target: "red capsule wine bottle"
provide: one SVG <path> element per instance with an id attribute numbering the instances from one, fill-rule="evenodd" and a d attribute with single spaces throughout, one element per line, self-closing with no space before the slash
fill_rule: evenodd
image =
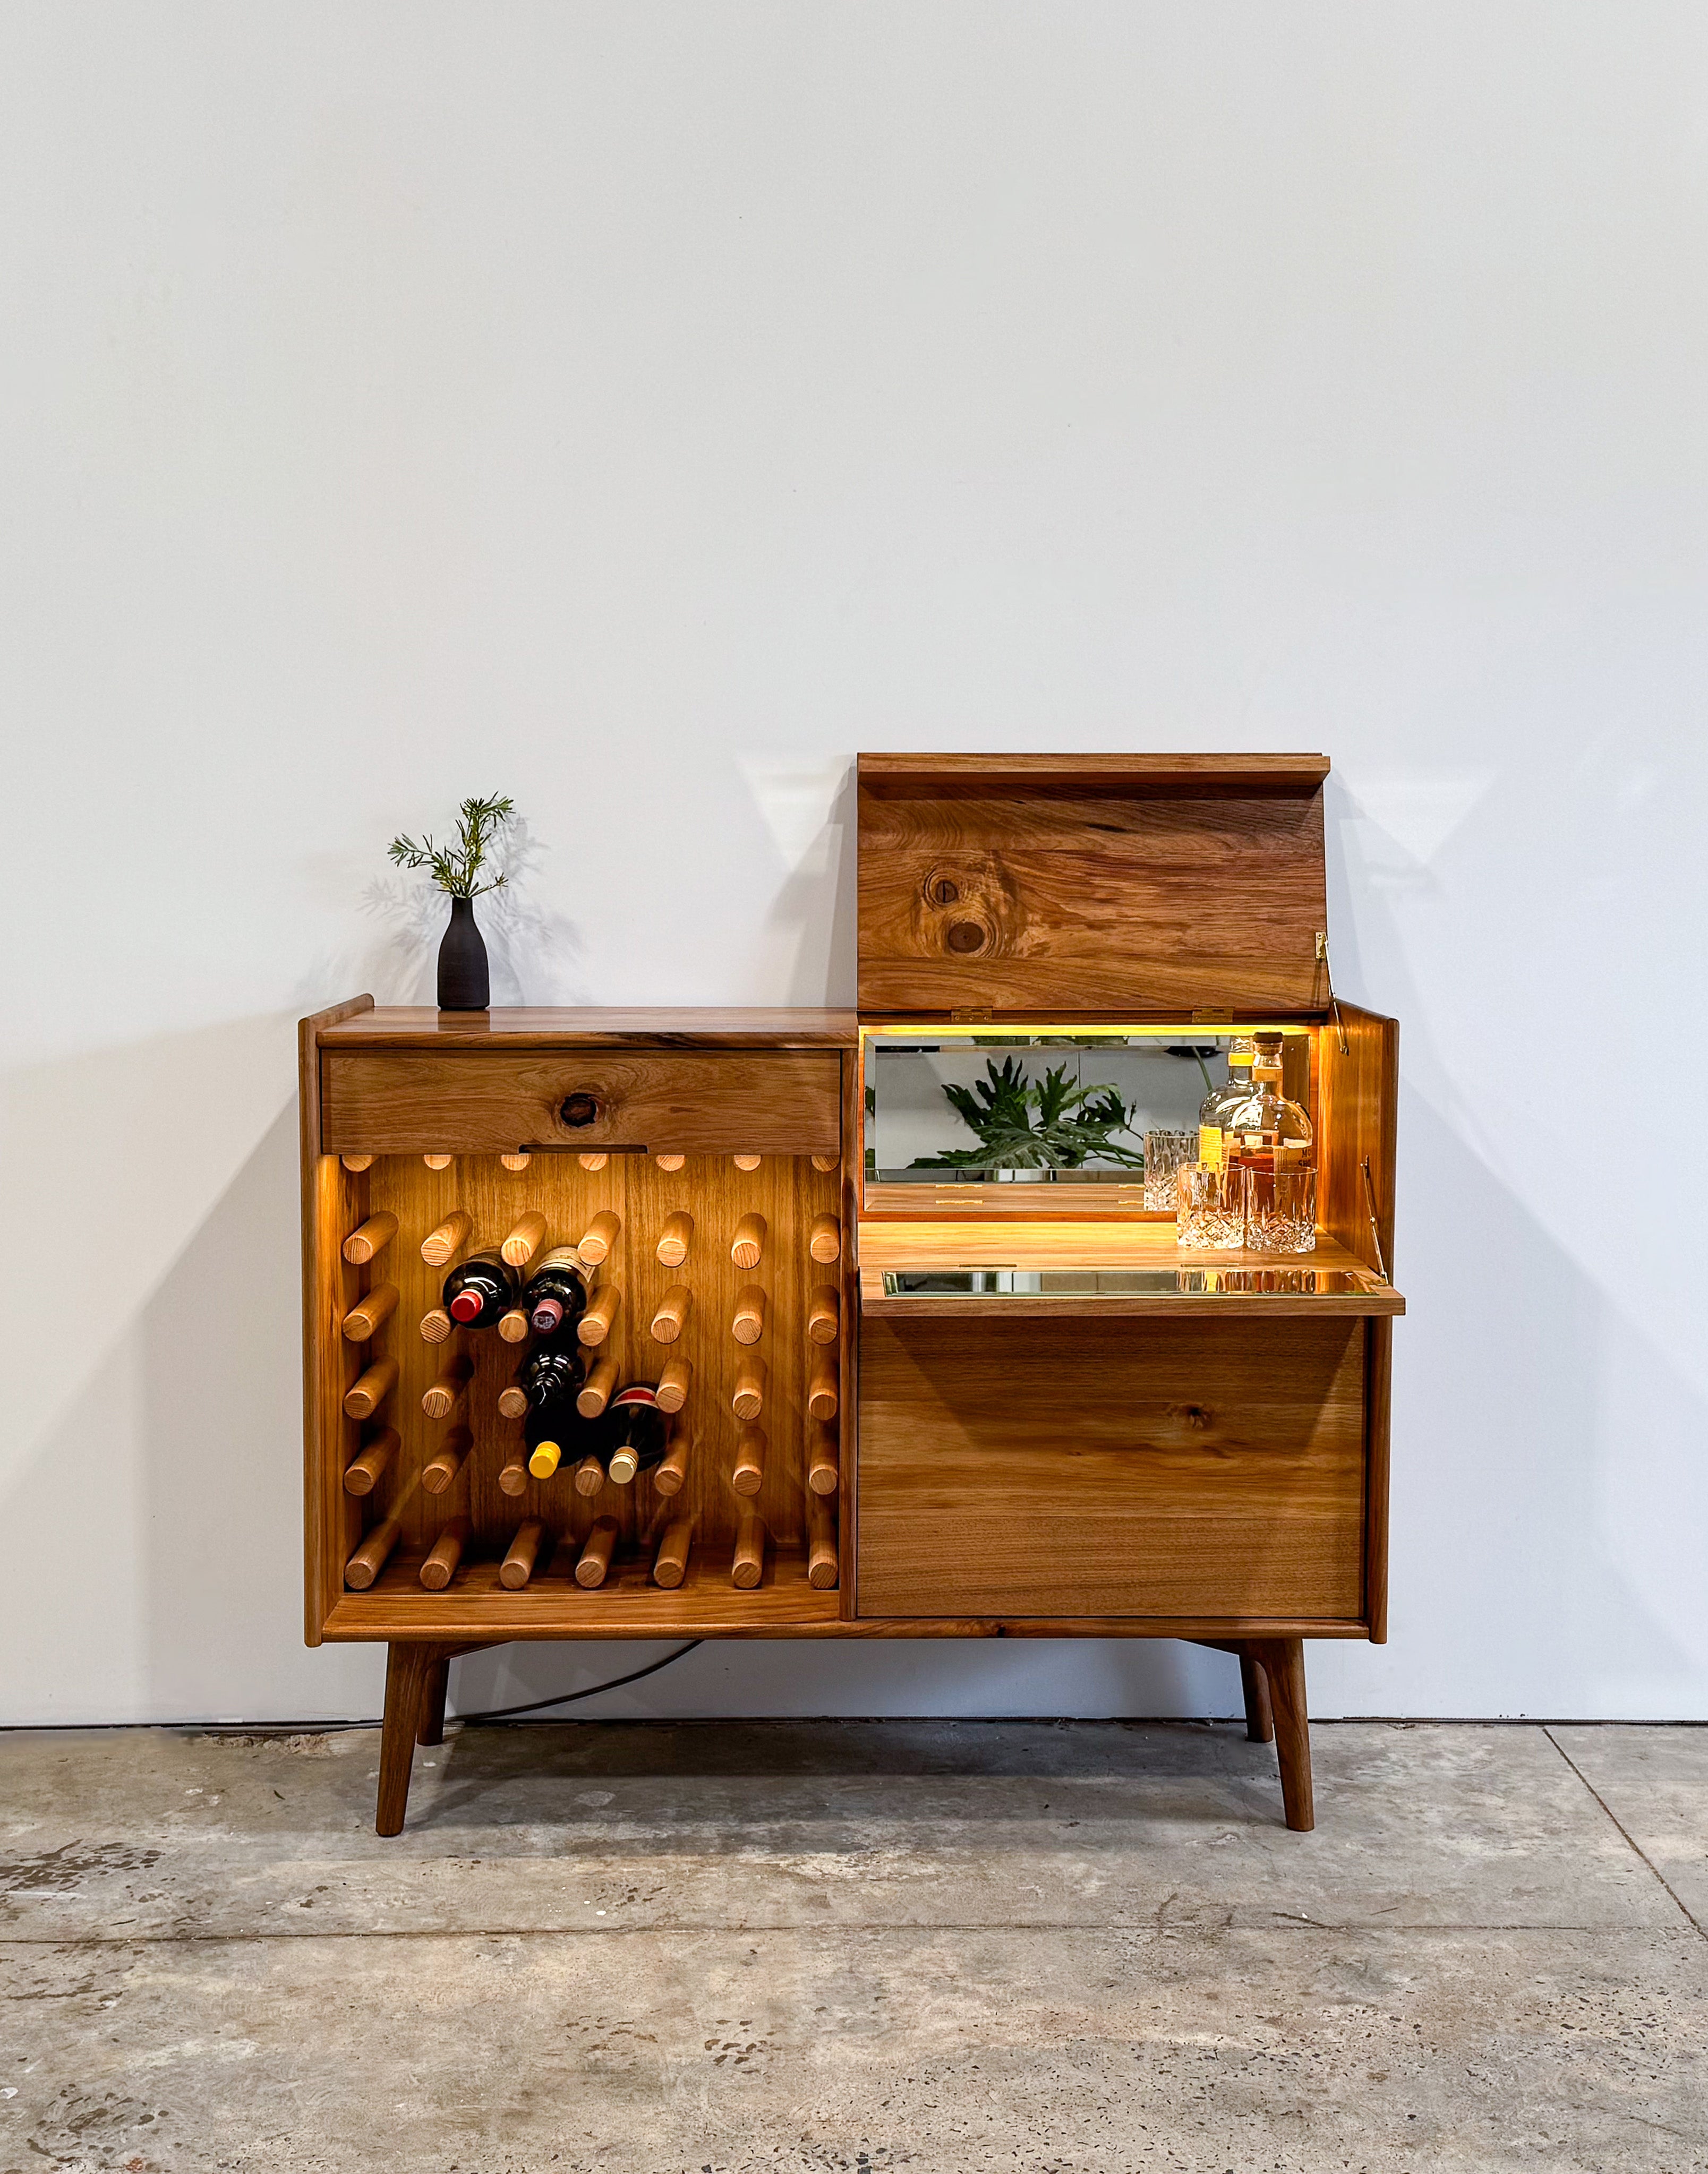
<path id="1" fill-rule="evenodd" d="M 572 1332 L 586 1307 L 588 1298 L 586 1273 L 574 1247 L 558 1247 L 546 1252 L 527 1284 L 522 1300 L 536 1334 L 552 1334 L 566 1327 Z"/>
<path id="2" fill-rule="evenodd" d="M 495 1327 L 514 1304 L 519 1279 L 518 1274 L 494 1248 L 468 1256 L 447 1274 L 442 1287 L 442 1304 L 454 1322 L 463 1328 L 478 1328 Z"/>
<path id="3" fill-rule="evenodd" d="M 633 1384 L 613 1397 L 599 1425 L 603 1436 L 600 1452 L 609 1479 L 615 1484 L 628 1484 L 640 1472 L 651 1468 L 662 1460 L 668 1443 L 668 1428 L 667 1416 L 658 1406 L 656 1384 Z"/>

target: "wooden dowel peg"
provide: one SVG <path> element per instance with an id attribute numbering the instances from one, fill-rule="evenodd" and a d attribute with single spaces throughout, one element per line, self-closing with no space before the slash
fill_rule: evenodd
<path id="1" fill-rule="evenodd" d="M 578 1495 L 588 1499 L 597 1494 L 605 1484 L 605 1470 L 597 1455 L 590 1453 L 582 1458 L 576 1467 L 573 1478 L 574 1490 Z"/>
<path id="2" fill-rule="evenodd" d="M 658 1408 L 668 1414 L 678 1413 L 685 1405 L 692 1382 L 692 1362 L 684 1357 L 673 1355 L 661 1369 L 657 1389 Z"/>
<path id="3" fill-rule="evenodd" d="M 596 1172 L 603 1170 L 608 1165 L 609 1159 L 608 1155 L 603 1153 L 584 1153 L 578 1155 L 578 1163 L 583 1170 L 592 1172 Z"/>
<path id="4" fill-rule="evenodd" d="M 542 1212 L 530 1209 L 520 1217 L 502 1242 L 500 1251 L 503 1260 L 513 1267 L 525 1268 L 538 1250 L 547 1232 L 547 1219 Z"/>
<path id="5" fill-rule="evenodd" d="M 838 1369 L 833 1355 L 821 1352 L 814 1360 L 809 1375 L 807 1403 L 808 1412 L 814 1420 L 829 1420 L 836 1417 L 840 1400 Z"/>
<path id="6" fill-rule="evenodd" d="M 673 1520 L 668 1526 L 658 1547 L 652 1573 L 654 1583 L 671 1590 L 683 1584 L 691 1552 L 693 1518 L 684 1516 Z"/>
<path id="7" fill-rule="evenodd" d="M 814 1218 L 810 1229 L 808 1250 L 811 1259 L 821 1264 L 833 1263 L 840 1258 L 841 1248 L 840 1226 L 837 1217 L 830 1214 L 821 1214 Z"/>
<path id="8" fill-rule="evenodd" d="M 473 1442 L 471 1430 L 464 1425 L 449 1430 L 435 1455 L 423 1466 L 420 1482 L 428 1494 L 444 1494 L 452 1484 L 468 1457 Z"/>
<path id="9" fill-rule="evenodd" d="M 419 1576 L 421 1584 L 429 1590 L 440 1591 L 447 1587 L 459 1565 L 472 1528 L 468 1516 L 458 1515 L 448 1519 L 421 1567 Z"/>
<path id="10" fill-rule="evenodd" d="M 576 1582 L 586 1589 L 602 1586 L 608 1573 L 619 1535 L 616 1519 L 604 1516 L 597 1520 L 582 1549 L 575 1571 Z"/>
<path id="11" fill-rule="evenodd" d="M 764 1571 L 766 1537 L 765 1524 L 755 1512 L 747 1512 L 741 1519 L 732 1564 L 732 1583 L 739 1589 L 752 1589 L 760 1583 Z"/>
<path id="12" fill-rule="evenodd" d="M 505 1419 L 516 1420 L 525 1416 L 528 1408 L 528 1400 L 526 1392 L 512 1382 L 501 1391 L 497 1400 L 497 1409 Z"/>
<path id="13" fill-rule="evenodd" d="M 423 1241 L 420 1249 L 421 1258 L 429 1267 L 443 1268 L 464 1247 L 472 1230 L 472 1219 L 466 1211 L 459 1209 L 453 1210 Z"/>
<path id="14" fill-rule="evenodd" d="M 755 1424 L 743 1425 L 738 1436 L 736 1457 L 730 1480 L 735 1493 L 746 1498 L 758 1495 L 763 1484 L 769 1441 L 763 1429 Z"/>
<path id="15" fill-rule="evenodd" d="M 683 1266 L 688 1259 L 694 1232 L 694 1218 L 689 1212 L 678 1209 L 667 1217 L 656 1247 L 656 1256 L 661 1264 L 670 1268 Z"/>
<path id="16" fill-rule="evenodd" d="M 677 1284 L 667 1290 L 655 1311 L 650 1325 L 650 1333 L 655 1341 L 665 1344 L 674 1343 L 680 1338 L 692 1307 L 693 1295 L 690 1287 Z"/>
<path id="17" fill-rule="evenodd" d="M 685 1165 L 686 1155 L 669 1153 L 657 1155 L 655 1158 L 656 1165 L 661 1170 L 668 1172 L 678 1171 Z"/>
<path id="18" fill-rule="evenodd" d="M 386 1354 L 369 1366 L 343 1396 L 343 1409 L 347 1415 L 356 1420 L 368 1420 L 389 1393 L 398 1378 L 398 1363 L 396 1358 Z"/>
<path id="19" fill-rule="evenodd" d="M 759 1419 L 763 1409 L 768 1379 L 768 1369 L 765 1359 L 755 1355 L 746 1355 L 738 1364 L 731 1407 L 735 1417 L 744 1421 Z"/>
<path id="20" fill-rule="evenodd" d="M 576 1249 L 585 1267 L 597 1267 L 608 1259 L 620 1234 L 621 1219 L 613 1211 L 605 1209 L 596 1214 L 589 1223 Z"/>
<path id="21" fill-rule="evenodd" d="M 365 1592 L 374 1584 L 398 1541 L 402 1528 L 401 1517 L 395 1512 L 372 1528 L 347 1560 L 344 1575 L 346 1586 Z"/>
<path id="22" fill-rule="evenodd" d="M 595 1292 L 577 1324 L 577 1339 L 583 1346 L 596 1347 L 607 1340 L 618 1313 L 620 1303 L 620 1288 L 614 1284 L 606 1283 Z"/>
<path id="23" fill-rule="evenodd" d="M 344 1317 L 341 1329 L 344 1338 L 356 1343 L 369 1340 L 393 1311 L 398 1301 L 398 1290 L 393 1284 L 382 1284 L 371 1288 Z"/>
<path id="24" fill-rule="evenodd" d="M 450 1154 L 424 1154 L 422 1159 L 424 1165 L 429 1170 L 440 1171 L 450 1166 L 455 1158 Z"/>
<path id="25" fill-rule="evenodd" d="M 517 1344 L 526 1341 L 531 1329 L 527 1312 L 522 1307 L 514 1307 L 506 1311 L 501 1317 L 498 1325 L 500 1338 L 506 1343 Z"/>
<path id="26" fill-rule="evenodd" d="M 542 1519 L 527 1519 L 516 1532 L 500 1568 L 500 1582 L 508 1590 L 520 1590 L 527 1586 L 533 1572 L 546 1528 Z"/>
<path id="27" fill-rule="evenodd" d="M 511 1496 L 519 1496 L 525 1493 L 529 1476 L 525 1461 L 520 1457 L 512 1457 L 501 1468 L 498 1475 L 498 1484 L 501 1491 Z"/>
<path id="28" fill-rule="evenodd" d="M 668 1497 L 678 1493 L 685 1481 L 693 1441 L 691 1430 L 686 1424 L 678 1423 L 673 1428 L 665 1455 L 651 1474 L 653 1485 L 657 1493 Z"/>
<path id="29" fill-rule="evenodd" d="M 811 1158 L 812 1168 L 822 1173 L 826 1173 L 836 1171 L 840 1167 L 840 1159 L 839 1155 L 813 1155 Z"/>
<path id="30" fill-rule="evenodd" d="M 370 1263 L 394 1236 L 398 1227 L 398 1218 L 389 1210 L 381 1210 L 370 1216 L 344 1240 L 342 1248 L 343 1257 L 352 1265 L 361 1266 Z"/>
<path id="31" fill-rule="evenodd" d="M 420 1323 L 420 1334 L 423 1341 L 430 1344 L 436 1344 L 446 1341 L 451 1334 L 453 1325 L 447 1311 L 443 1307 L 434 1307 L 423 1316 Z"/>
<path id="32" fill-rule="evenodd" d="M 827 1347 L 835 1344 L 840 1328 L 840 1295 L 833 1285 L 823 1284 L 813 1287 L 810 1295 L 807 1326 L 808 1338 L 813 1343 Z"/>
<path id="33" fill-rule="evenodd" d="M 597 1360 L 589 1371 L 576 1397 L 576 1409 L 582 1417 L 591 1420 L 598 1418 L 603 1412 L 619 1382 L 619 1367 L 615 1356 L 608 1355 Z"/>
<path id="34" fill-rule="evenodd" d="M 808 1486 L 815 1495 L 828 1496 L 835 1495 L 839 1487 L 840 1467 L 838 1442 L 835 1430 L 819 1422 L 812 1428 L 808 1452 Z"/>
<path id="35" fill-rule="evenodd" d="M 821 1590 L 834 1588 L 838 1582 L 838 1551 L 835 1517 L 832 1507 L 824 1498 L 814 1496 L 808 1508 L 809 1538 L 808 1576 L 809 1587 Z"/>
<path id="36" fill-rule="evenodd" d="M 504 1155 L 500 1157 L 501 1166 L 510 1172 L 519 1172 L 527 1169 L 531 1160 L 531 1155 L 526 1152 L 520 1152 L 514 1154 Z"/>
<path id="37" fill-rule="evenodd" d="M 472 1371 L 472 1361 L 466 1354 L 459 1350 L 446 1355 L 435 1380 L 422 1397 L 422 1410 L 430 1419 L 441 1420 L 449 1417 L 462 1401 Z"/>
<path id="38" fill-rule="evenodd" d="M 764 1290 L 757 1286 L 748 1286 L 738 1294 L 732 1320 L 732 1333 L 737 1343 L 748 1347 L 757 1344 L 763 1334 L 766 1316 L 767 1299 Z"/>
<path id="39" fill-rule="evenodd" d="M 359 1497 L 370 1493 L 400 1446 L 400 1438 L 396 1429 L 388 1426 L 362 1447 L 345 1469 L 343 1484 L 345 1493 Z"/>
<path id="40" fill-rule="evenodd" d="M 340 1160 L 343 1168 L 353 1174 L 358 1174 L 370 1168 L 376 1160 L 373 1155 L 341 1155 Z"/>
<path id="41" fill-rule="evenodd" d="M 731 1258 L 737 1266 L 745 1270 L 751 1270 L 759 1265 L 762 1257 L 768 1227 L 765 1216 L 751 1212 L 743 1216 L 738 1223 L 731 1247 Z"/>
<path id="42" fill-rule="evenodd" d="M 758 1155 L 738 1154 L 732 1157 L 735 1168 L 743 1171 L 750 1172 L 759 1168 L 764 1158 Z"/>

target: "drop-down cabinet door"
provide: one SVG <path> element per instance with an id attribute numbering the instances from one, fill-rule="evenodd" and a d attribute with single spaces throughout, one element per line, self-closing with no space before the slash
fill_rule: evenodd
<path id="1" fill-rule="evenodd" d="M 1367 1317 L 1030 1318 L 1021 1323 L 988 1316 L 864 1317 L 860 1337 L 857 1608 L 860 1615 L 1136 1618 L 1295 1625 L 1355 1632 L 1365 1621 L 1367 1343 L 1378 1326 Z"/>

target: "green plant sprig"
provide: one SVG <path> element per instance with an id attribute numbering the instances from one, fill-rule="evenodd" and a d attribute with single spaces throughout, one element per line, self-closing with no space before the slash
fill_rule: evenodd
<path id="1" fill-rule="evenodd" d="M 1130 1128 L 1132 1114 L 1112 1084 L 1085 1086 L 1070 1084 L 1066 1064 L 1048 1070 L 1041 1084 L 1030 1079 L 1020 1060 L 1010 1056 L 999 1065 L 986 1058 L 986 1078 L 970 1090 L 954 1083 L 944 1084 L 943 1095 L 981 1142 L 979 1148 L 914 1160 L 913 1168 L 1079 1168 L 1093 1155 L 1127 1168 L 1143 1168 L 1143 1155 L 1114 1144 L 1110 1134 Z"/>
<path id="2" fill-rule="evenodd" d="M 461 803 L 457 836 L 453 843 L 441 846 L 427 833 L 418 841 L 404 834 L 394 838 L 387 850 L 390 860 L 407 869 L 429 868 L 437 886 L 451 896 L 472 899 L 503 886 L 509 879 L 501 870 L 483 883 L 477 880 L 496 837 L 514 818 L 514 801 L 510 796 L 469 798 Z"/>

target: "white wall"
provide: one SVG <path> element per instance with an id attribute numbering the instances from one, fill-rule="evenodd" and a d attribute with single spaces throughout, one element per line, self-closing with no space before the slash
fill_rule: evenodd
<path id="1" fill-rule="evenodd" d="M 1708 15 L 1694 0 L 1244 5 L 824 0 L 97 6 L 15 0 L 0 19 L 0 597 L 8 949 L 1 1711 L 10 1719 L 325 1716 L 377 1709 L 379 1657 L 300 1644 L 294 1018 L 365 987 L 386 1002 L 430 989 L 430 943 L 382 847 L 474 790 L 513 791 L 536 841 L 496 993 L 555 1001 L 810 1003 L 851 995 L 848 761 L 856 749 L 1319 749 L 1331 752 L 1331 907 L 1341 985 L 1404 1021 L 1392 1644 L 1314 1650 L 1318 1712 L 1708 1715 L 1708 1340 L 1701 1328 L 1703 1019 Z M 710 1647 L 605 1712 L 1227 1712 L 1233 1664 L 1177 1646 Z M 561 1648 L 465 1665 L 464 1702 L 597 1680 L 647 1652 Z"/>

